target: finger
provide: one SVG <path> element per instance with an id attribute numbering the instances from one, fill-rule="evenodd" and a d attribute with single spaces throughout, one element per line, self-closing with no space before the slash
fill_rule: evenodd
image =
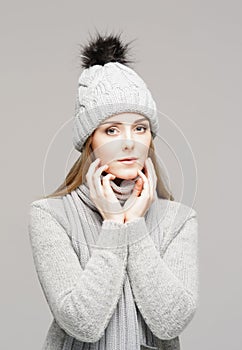
<path id="1" fill-rule="evenodd" d="M 148 195 L 149 193 L 149 185 L 147 177 L 144 175 L 142 171 L 138 169 L 138 171 L 137 169 L 138 173 L 141 177 L 143 181 L 143 189 L 141 195 L 141 196 L 144 195 Z"/>
<path id="2" fill-rule="evenodd" d="M 151 193 L 151 198 L 153 199 L 155 197 L 155 193 L 156 189 L 157 178 L 154 166 L 151 158 L 149 156 L 148 160 L 149 166 L 149 171 L 148 169 L 151 179 L 152 177 Z"/>
<path id="3" fill-rule="evenodd" d="M 93 174 L 96 168 L 100 162 L 100 158 L 97 158 L 96 160 L 91 163 L 88 170 L 86 174 L 86 178 L 88 185 L 88 186 L 90 190 L 90 194 L 96 193 L 96 189 L 94 184 L 93 181 Z"/>
<path id="4" fill-rule="evenodd" d="M 90 165 L 88 170 L 86 174 L 86 178 L 89 179 L 90 179 L 90 178 L 92 175 L 94 171 L 94 170 L 96 167 L 100 162 L 100 158 L 98 158 L 94 160 Z"/>
<path id="5" fill-rule="evenodd" d="M 108 165 L 106 164 L 100 167 L 94 172 L 93 176 L 93 180 L 97 195 L 100 197 L 103 196 L 103 190 L 101 180 L 101 176 L 102 172 L 108 168 Z"/>
<path id="6" fill-rule="evenodd" d="M 135 182 L 135 184 L 134 189 L 129 197 L 126 201 L 123 207 L 124 210 L 128 210 L 129 208 L 133 207 L 134 204 L 138 196 L 141 194 L 143 186 L 143 181 L 141 177 Z"/>
<path id="7" fill-rule="evenodd" d="M 116 199 L 116 197 L 112 189 L 110 184 L 110 180 L 112 180 L 117 176 L 114 176 L 114 175 L 110 173 L 106 175 L 102 178 L 102 182 L 105 194 L 109 199 L 114 199 L 114 196 Z"/>
<path id="8" fill-rule="evenodd" d="M 91 163 L 88 170 L 86 174 L 86 177 L 88 184 L 91 184 L 92 180 L 92 177 L 95 170 L 100 162 L 100 158 L 97 158 L 96 160 Z"/>
<path id="9" fill-rule="evenodd" d="M 135 186 L 133 190 L 133 194 L 138 197 L 142 191 L 143 183 L 143 182 L 142 178 L 138 178 L 138 179 L 135 184 Z"/>
<path id="10" fill-rule="evenodd" d="M 114 214 L 118 214 L 122 213 L 122 208 L 112 188 L 110 184 L 110 180 L 113 180 L 116 176 L 112 174 L 108 174 L 104 176 L 102 180 L 103 184 L 103 189 L 105 197 L 109 203 L 109 204 L 107 207 L 109 213 L 111 212 Z M 111 203 L 111 207 L 110 205 Z"/>
<path id="11" fill-rule="evenodd" d="M 154 193 L 155 193 L 157 185 L 157 177 L 154 165 L 151 158 L 149 157 L 150 166 L 151 172 L 153 179 L 153 189 Z"/>
<path id="12" fill-rule="evenodd" d="M 152 199 L 153 191 L 153 179 L 152 175 L 150 161 L 148 157 L 145 161 L 145 168 L 146 172 L 147 176 L 146 174 L 149 184 L 149 194 Z"/>
<path id="13" fill-rule="evenodd" d="M 142 191 L 143 183 L 143 181 L 141 177 L 137 179 L 134 186 L 132 193 L 131 193 L 130 197 L 135 197 L 135 198 L 139 196 Z"/>
<path id="14" fill-rule="evenodd" d="M 148 175 L 147 164 L 147 159 L 145 159 L 144 166 L 145 175 L 148 179 Z"/>

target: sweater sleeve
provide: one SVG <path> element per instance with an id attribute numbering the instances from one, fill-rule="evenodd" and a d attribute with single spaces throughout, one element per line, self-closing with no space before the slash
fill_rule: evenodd
<path id="1" fill-rule="evenodd" d="M 96 342 L 101 338 L 114 312 L 119 299 L 126 274 L 127 258 L 127 233 L 123 224 L 111 221 L 103 221 L 99 236 L 84 270 L 81 266 L 79 260 L 68 235 L 63 227 L 53 215 L 42 207 L 31 203 L 29 215 L 28 229 L 34 262 L 38 278 L 50 309 L 57 323 L 68 334 L 82 342 Z"/>
<path id="2" fill-rule="evenodd" d="M 144 319 L 151 330 L 159 339 L 172 339 L 179 335 L 193 318 L 198 304 L 198 254 L 197 245 L 198 241 L 197 220 L 197 216 L 194 209 L 193 214 L 185 221 L 178 231 L 166 250 L 163 256 L 158 251 L 148 231 L 144 217 L 138 218 L 127 223 L 129 239 L 128 241 L 129 251 L 127 269 L 136 303 Z"/>

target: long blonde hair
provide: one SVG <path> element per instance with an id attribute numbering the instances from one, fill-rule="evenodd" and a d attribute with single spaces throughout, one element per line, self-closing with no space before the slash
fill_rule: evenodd
<path id="1" fill-rule="evenodd" d="M 74 190 L 79 186 L 85 181 L 86 174 L 90 165 L 92 161 L 94 161 L 93 155 L 93 151 L 91 146 L 92 138 L 91 134 L 86 141 L 84 145 L 83 150 L 80 156 L 76 161 L 70 170 L 65 179 L 63 183 L 52 193 L 46 196 L 40 198 L 48 198 L 66 195 L 67 194 Z M 173 197 L 171 192 L 166 187 L 162 177 L 163 177 L 162 171 L 160 170 L 155 154 L 155 147 L 152 138 L 151 140 L 149 151 L 149 156 L 152 160 L 155 170 L 157 178 L 157 193 L 158 197 L 174 201 L 174 197 Z"/>

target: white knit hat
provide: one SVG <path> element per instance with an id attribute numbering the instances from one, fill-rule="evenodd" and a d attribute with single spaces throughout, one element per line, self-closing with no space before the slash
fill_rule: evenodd
<path id="1" fill-rule="evenodd" d="M 119 37 L 110 35 L 107 37 L 103 37 L 98 34 L 98 38 L 93 41 L 83 50 L 82 57 L 84 58 L 82 66 L 85 68 L 79 78 L 74 121 L 73 128 L 73 142 L 74 146 L 78 151 L 82 152 L 83 146 L 87 139 L 103 120 L 115 114 L 125 112 L 134 112 L 142 114 L 149 119 L 152 136 L 154 139 L 159 128 L 156 105 L 148 88 L 145 83 L 137 73 L 127 65 L 126 53 L 128 44 L 124 46 L 120 41 Z"/>

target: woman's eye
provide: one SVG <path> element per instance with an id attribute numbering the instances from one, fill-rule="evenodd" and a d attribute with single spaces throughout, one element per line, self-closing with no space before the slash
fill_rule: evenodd
<path id="1" fill-rule="evenodd" d="M 114 128 L 109 128 L 104 131 L 107 133 L 109 133 L 107 132 L 111 130 L 112 131 L 117 129 Z M 112 132 L 111 134 L 113 134 Z"/>
<path id="2" fill-rule="evenodd" d="M 137 126 L 137 128 L 143 128 L 145 132 L 145 130 L 148 128 L 146 126 L 140 125 L 141 126 Z"/>

